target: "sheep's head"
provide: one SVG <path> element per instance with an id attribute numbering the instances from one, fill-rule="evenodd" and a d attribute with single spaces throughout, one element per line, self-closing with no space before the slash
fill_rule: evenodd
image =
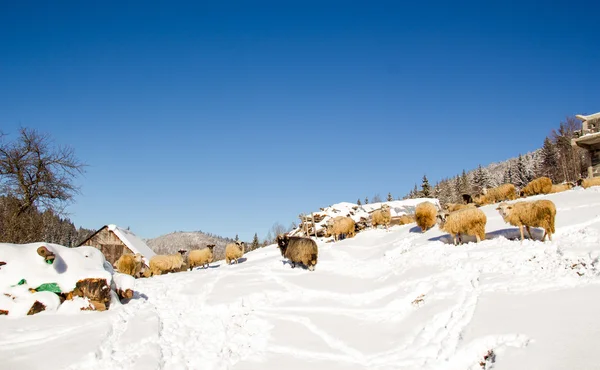
<path id="1" fill-rule="evenodd" d="M 187 252 L 187 250 L 181 249 L 177 251 L 179 252 L 178 253 L 183 257 Z"/>
<path id="2" fill-rule="evenodd" d="M 579 178 L 576 182 L 577 186 L 581 186 L 584 180 L 583 178 Z"/>
<path id="3" fill-rule="evenodd" d="M 498 210 L 501 216 L 505 219 L 509 216 L 511 211 L 514 205 L 503 202 L 501 203 L 500 203 L 496 209 L 497 210 Z"/>
<path id="4" fill-rule="evenodd" d="M 284 234 L 283 234 L 277 236 L 277 243 L 282 255 L 284 255 L 289 243 L 289 236 Z"/>
<path id="5" fill-rule="evenodd" d="M 391 207 L 387 204 L 382 204 L 381 206 L 381 210 L 384 211 L 391 209 L 389 208 Z"/>
<path id="6" fill-rule="evenodd" d="M 442 228 L 445 223 L 447 218 L 450 213 L 448 211 L 444 210 L 444 211 L 439 212 L 436 217 L 436 221 L 439 226 Z"/>
<path id="7" fill-rule="evenodd" d="M 523 190 L 521 190 L 519 194 L 521 198 L 522 197 L 525 197 L 525 191 Z"/>
<path id="8" fill-rule="evenodd" d="M 143 258 L 141 254 L 140 253 L 136 253 L 134 256 L 135 263 L 136 262 L 142 262 Z"/>
<path id="9" fill-rule="evenodd" d="M 208 244 L 206 247 L 212 252 L 215 247 L 215 244 Z"/>

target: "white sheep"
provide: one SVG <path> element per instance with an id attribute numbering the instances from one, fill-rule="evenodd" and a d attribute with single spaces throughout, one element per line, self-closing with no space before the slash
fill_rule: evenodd
<path id="1" fill-rule="evenodd" d="M 378 225 L 383 225 L 387 231 L 387 229 L 391 222 L 391 214 L 390 210 L 389 205 L 383 204 L 380 209 L 374 211 L 371 215 L 372 227 L 376 229 Z"/>
<path id="2" fill-rule="evenodd" d="M 355 237 L 355 222 L 352 218 L 343 216 L 339 216 L 328 220 L 327 225 L 327 231 L 329 235 L 333 235 L 334 241 L 338 240 L 340 235 L 346 235 L 346 237 Z"/>
<path id="3" fill-rule="evenodd" d="M 545 231 L 541 241 L 545 241 L 546 234 L 551 242 L 552 240 L 552 234 L 555 233 L 555 224 L 556 208 L 554 203 L 549 200 L 537 200 L 535 201 L 521 201 L 510 204 L 503 202 L 496 208 L 500 213 L 504 221 L 514 226 L 518 226 L 520 230 L 521 240 L 524 240 L 523 226 L 525 226 L 531 239 L 533 239 L 530 231 L 530 227 L 542 227 Z"/>
<path id="4" fill-rule="evenodd" d="M 150 276 L 156 275 L 160 275 L 167 272 L 174 271 L 178 271 L 184 263 L 183 253 L 181 252 L 171 255 L 156 255 L 151 258 L 149 264 Z"/>

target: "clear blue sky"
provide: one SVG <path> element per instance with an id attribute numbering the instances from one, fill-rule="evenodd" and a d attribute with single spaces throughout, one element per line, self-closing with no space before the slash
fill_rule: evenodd
<path id="1" fill-rule="evenodd" d="M 174 1 L 162 2 L 1 1 L 0 6 L 0 129 L 13 135 L 20 125 L 52 134 L 56 142 L 73 146 L 78 157 L 90 165 L 80 181 L 82 193 L 68 210 L 77 227 L 98 228 L 110 222 L 129 227 L 142 237 L 154 237 L 176 230 L 200 230 L 249 240 L 256 231 L 262 239 L 275 221 L 288 226 L 299 214 L 342 201 L 387 194 L 404 195 L 426 173 L 432 182 L 482 164 L 501 160 L 539 148 L 545 136 L 567 115 L 600 112 L 600 31 L 596 19 L 600 6 L 592 2 L 476 2 L 350 2 L 252 2 L 248 1 L 202 2 L 197 6 Z"/>

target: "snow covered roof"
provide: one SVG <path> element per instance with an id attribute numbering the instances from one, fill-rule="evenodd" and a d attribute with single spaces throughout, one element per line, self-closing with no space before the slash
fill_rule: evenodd
<path id="1" fill-rule="evenodd" d="M 576 115 L 576 118 L 582 121 L 591 121 L 600 119 L 600 112 L 597 113 L 585 116 L 583 115 Z"/>
<path id="2" fill-rule="evenodd" d="M 147 265 L 150 258 L 154 256 L 155 252 L 141 239 L 131 231 L 117 226 L 118 225 L 111 224 L 105 226 L 117 236 L 133 253 L 139 253 L 144 257 L 144 261 Z"/>

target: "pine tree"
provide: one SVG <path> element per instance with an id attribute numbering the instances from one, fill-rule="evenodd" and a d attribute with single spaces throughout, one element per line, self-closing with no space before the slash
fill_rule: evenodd
<path id="1" fill-rule="evenodd" d="M 360 199 L 358 199 L 356 204 L 360 206 L 362 205 L 362 203 Z"/>
<path id="2" fill-rule="evenodd" d="M 473 180 L 473 187 L 474 193 L 481 193 L 482 189 L 492 187 L 492 183 L 490 174 L 488 170 L 479 165 L 477 169 L 474 171 Z"/>
<path id="3" fill-rule="evenodd" d="M 387 196 L 387 200 L 388 202 L 393 201 L 393 198 L 390 191 Z"/>
<path id="4" fill-rule="evenodd" d="M 234 239 L 236 242 L 239 241 L 239 238 L 237 233 L 235 236 L 235 239 Z"/>
<path id="5" fill-rule="evenodd" d="M 512 167 L 511 163 L 509 162 L 503 177 L 503 183 L 514 183 L 514 178 L 513 174 Z"/>
<path id="6" fill-rule="evenodd" d="M 431 187 L 427 178 L 425 174 L 422 179 L 421 190 L 422 188 L 421 193 L 422 196 L 427 198 L 431 196 Z"/>
<path id="7" fill-rule="evenodd" d="M 466 172 L 463 168 L 462 174 L 460 178 L 459 195 L 458 193 L 459 198 L 462 194 L 468 194 L 470 189 L 471 189 L 471 185 Z"/>
<path id="8" fill-rule="evenodd" d="M 514 178 L 515 182 L 514 183 L 517 187 L 521 188 L 527 185 L 533 178 L 531 169 L 527 168 L 525 161 L 522 155 L 520 153 L 517 160 L 517 164 L 515 169 Z"/>
<path id="9" fill-rule="evenodd" d="M 414 188 L 412 189 L 410 199 L 414 199 L 422 197 L 418 189 L 417 184 L 414 184 Z"/>
<path id="10" fill-rule="evenodd" d="M 558 179 L 558 175 L 559 161 L 558 152 L 556 147 L 547 136 L 544 141 L 543 146 L 541 150 L 541 158 L 539 175 L 548 177 L 555 183 L 559 182 Z"/>
<path id="11" fill-rule="evenodd" d="M 257 234 L 258 233 L 255 233 L 250 249 L 253 250 L 259 248 L 260 244 Z"/>
<path id="12" fill-rule="evenodd" d="M 365 206 L 367 204 L 369 204 L 369 201 L 367 196 L 364 201 Z"/>

